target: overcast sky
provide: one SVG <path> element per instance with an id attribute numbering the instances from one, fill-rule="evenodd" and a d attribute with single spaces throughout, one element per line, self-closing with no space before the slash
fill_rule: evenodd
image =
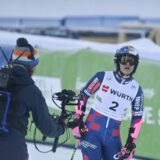
<path id="1" fill-rule="evenodd" d="M 60 18 L 66 16 L 79 15 L 77 16 L 84 15 L 117 15 L 133 15 L 143 17 L 151 17 L 160 18 L 160 0 L 0 0 L 0 17 L 41 17 Z"/>

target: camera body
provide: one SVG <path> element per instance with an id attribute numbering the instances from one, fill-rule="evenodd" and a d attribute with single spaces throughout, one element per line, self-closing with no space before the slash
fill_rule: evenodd
<path id="1" fill-rule="evenodd" d="M 65 89 L 60 92 L 56 92 L 58 93 L 53 94 L 52 99 L 56 99 L 65 103 L 66 104 L 67 104 L 71 101 L 82 100 L 83 98 L 83 96 L 81 95 L 76 96 L 75 92 L 71 90 Z"/>
<path id="2" fill-rule="evenodd" d="M 5 89 L 9 87 L 9 80 L 11 76 L 12 70 L 12 65 L 7 65 L 3 67 L 0 69 L 0 88 L 1 88 Z"/>

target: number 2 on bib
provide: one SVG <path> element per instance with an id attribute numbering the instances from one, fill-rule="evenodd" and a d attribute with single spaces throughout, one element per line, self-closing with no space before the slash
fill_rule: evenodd
<path id="1" fill-rule="evenodd" d="M 108 108 L 111 109 L 112 111 L 116 111 L 116 110 L 119 104 L 118 103 L 118 102 L 113 101 L 112 104 L 114 104 L 110 107 Z"/>

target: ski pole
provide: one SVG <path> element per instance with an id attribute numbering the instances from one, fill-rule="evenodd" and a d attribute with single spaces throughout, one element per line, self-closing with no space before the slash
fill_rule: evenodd
<path id="1" fill-rule="evenodd" d="M 80 142 L 79 138 L 76 142 L 72 155 L 70 160 L 73 160 L 74 157 L 77 149 L 80 143 Z"/>

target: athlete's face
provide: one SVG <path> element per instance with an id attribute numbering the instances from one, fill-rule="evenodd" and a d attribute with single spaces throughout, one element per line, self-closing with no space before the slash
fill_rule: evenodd
<path id="1" fill-rule="evenodd" d="M 134 57 L 130 56 L 122 56 L 120 59 L 120 63 L 119 61 L 120 65 L 120 71 L 125 75 L 129 75 L 133 72 L 135 65 L 135 61 Z"/>

